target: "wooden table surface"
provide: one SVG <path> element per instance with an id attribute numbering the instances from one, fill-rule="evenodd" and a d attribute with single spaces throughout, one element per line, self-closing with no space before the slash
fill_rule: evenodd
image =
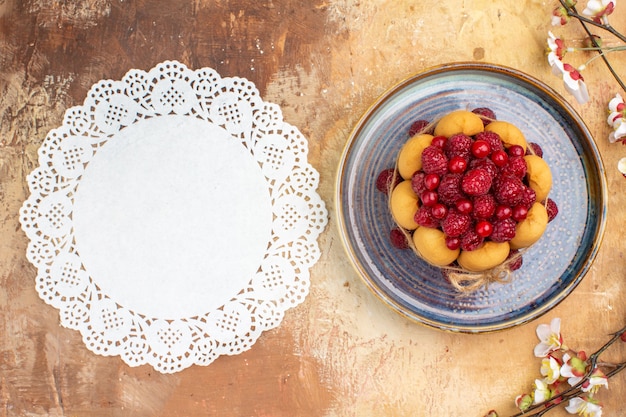
<path id="1" fill-rule="evenodd" d="M 513 414 L 515 395 L 529 390 L 539 374 L 539 362 L 533 355 L 536 325 L 560 316 L 567 345 L 592 352 L 625 323 L 626 303 L 624 225 L 626 180 L 615 170 L 618 159 L 626 155 L 626 147 L 608 143 L 607 103 L 619 89 L 599 60 L 584 72 L 592 96 L 588 105 L 573 104 L 592 131 L 606 167 L 609 192 L 607 230 L 596 260 L 583 281 L 570 296 L 542 318 L 514 329 L 483 335 L 450 334 L 420 326 L 391 311 L 369 292 L 346 259 L 337 231 L 334 196 L 335 178 L 340 155 L 355 123 L 378 96 L 401 79 L 432 66 L 453 61 L 489 62 L 514 67 L 548 83 L 572 102 L 558 79 L 551 75 L 544 51 L 553 3 L 549 1 L 442 0 L 437 2 L 382 0 L 0 0 L 0 323 L 0 416 L 481 416 L 494 407 L 503 415 Z M 213 67 L 224 77 L 241 75 L 255 83 L 265 101 L 280 104 L 285 120 L 299 129 L 309 140 L 309 161 L 322 174 L 318 191 L 329 209 L 329 225 L 318 241 L 323 255 L 311 271 L 311 291 L 304 303 L 288 311 L 280 327 L 264 333 L 251 350 L 237 356 L 220 358 L 207 367 L 194 366 L 176 374 L 162 375 L 149 366 L 129 367 L 118 357 L 97 356 L 85 347 L 78 332 L 59 326 L 58 311 L 40 299 L 34 287 L 36 269 L 24 257 L 28 240 L 20 228 L 18 212 L 28 193 L 26 176 L 37 164 L 37 150 L 50 129 L 61 126 L 65 109 L 82 104 L 91 85 L 102 79 L 118 80 L 131 68 L 148 70 L 164 60 L 178 60 L 192 68 Z M 626 391 L 626 373 L 611 380 L 610 389 L 600 394 L 607 417 L 624 415 Z M 554 30 L 581 39 L 578 25 Z M 626 8 L 618 6 L 613 22 L 624 23 Z M 614 55 L 617 68 L 626 69 L 626 56 Z M 623 360 L 626 349 L 619 345 L 614 354 Z M 549 415 L 567 415 L 562 409 Z"/>

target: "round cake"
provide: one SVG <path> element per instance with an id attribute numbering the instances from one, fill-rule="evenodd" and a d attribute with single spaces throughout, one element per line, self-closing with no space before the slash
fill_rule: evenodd
<path id="1" fill-rule="evenodd" d="M 527 140 L 520 128 L 509 122 L 497 119 L 493 111 L 485 107 L 479 107 L 472 110 L 457 110 L 447 114 L 435 121 L 417 120 L 411 124 L 407 140 L 398 153 L 395 167 L 386 169 L 379 174 L 376 183 L 377 189 L 388 195 L 389 209 L 396 226 L 390 233 L 391 242 L 398 248 L 411 248 L 421 258 L 431 264 L 445 269 L 448 277 L 454 274 L 473 274 L 486 283 L 499 279 L 522 266 L 522 252 L 541 238 L 549 222 L 559 213 L 556 203 L 548 197 L 552 186 L 552 175 L 539 144 Z"/>

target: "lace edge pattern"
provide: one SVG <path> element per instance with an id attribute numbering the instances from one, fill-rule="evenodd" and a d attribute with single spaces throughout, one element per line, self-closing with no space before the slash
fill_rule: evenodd
<path id="1" fill-rule="evenodd" d="M 212 68 L 204 68 L 193 71 L 177 61 L 166 61 L 147 71 L 131 70 L 119 81 L 103 80 L 93 86 L 83 104 L 67 110 L 61 126 L 49 132 L 39 150 L 39 165 L 27 177 L 30 195 L 20 209 L 20 223 L 29 240 L 26 257 L 37 268 L 36 289 L 43 300 L 59 310 L 60 321 L 63 326 L 80 331 L 86 347 L 99 355 L 118 355 L 130 366 L 149 364 L 162 373 L 178 372 L 192 365 L 208 365 L 221 355 L 234 355 L 250 349 L 263 331 L 277 327 L 281 323 L 286 310 L 303 302 L 309 290 L 309 269 L 321 257 L 317 239 L 327 224 L 328 212 L 317 192 L 319 174 L 307 161 L 307 141 L 296 128 L 284 122 L 279 106 L 262 101 L 254 84 L 243 78 L 223 78 Z M 267 251 L 257 273 L 239 293 L 220 307 L 201 316 L 170 320 L 142 315 L 121 305 L 100 290 L 81 262 L 74 237 L 72 221 L 73 197 L 85 169 L 101 148 L 121 130 L 137 122 L 167 115 L 179 115 L 197 118 L 220 126 L 241 144 L 259 164 L 269 188 L 275 219 Z"/>

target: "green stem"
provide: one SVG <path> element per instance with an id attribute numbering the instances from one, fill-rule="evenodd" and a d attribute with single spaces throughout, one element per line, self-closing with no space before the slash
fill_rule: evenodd
<path id="1" fill-rule="evenodd" d="M 610 47 L 606 48 L 602 47 L 568 47 L 567 50 L 568 52 L 583 51 L 597 51 L 600 53 L 607 53 L 621 51 L 626 51 L 626 45 L 620 45 L 622 46 Z"/>
<path id="2" fill-rule="evenodd" d="M 595 48 L 576 48 L 576 50 L 593 50 L 598 51 L 598 54 L 592 57 L 587 61 L 583 64 L 586 68 L 590 63 L 599 58 L 604 58 L 608 53 L 620 51 L 626 51 L 626 44 L 625 46 L 621 46 L 617 47 L 604 49 L 600 48 L 601 49 Z"/>

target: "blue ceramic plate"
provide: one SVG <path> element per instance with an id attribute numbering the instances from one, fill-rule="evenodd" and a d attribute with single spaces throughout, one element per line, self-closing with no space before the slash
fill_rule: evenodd
<path id="1" fill-rule="evenodd" d="M 568 103 L 546 85 L 516 70 L 500 66 L 469 63 L 459 63 L 434 68 L 408 79 L 388 91 L 369 109 L 356 126 L 344 150 L 338 173 L 336 192 L 338 222 L 342 239 L 352 263 L 370 290 L 392 309 L 417 322 L 443 330 L 473 333 L 501 330 L 527 322 L 547 312 L 565 298 L 582 281 L 596 254 L 604 231 L 607 200 L 605 173 L 598 151 L 585 124 Z M 521 129 L 529 142 L 536 142 L 542 147 L 553 174 L 553 189 L 550 196 L 558 204 L 559 214 L 538 242 L 525 253 L 523 267 L 514 272 L 511 282 L 492 285 L 469 295 L 459 294 L 443 276 L 440 270 L 420 260 L 412 251 L 395 249 L 389 242 L 389 233 L 394 224 L 388 209 L 386 196 L 374 187 L 379 171 L 394 167 L 398 151 L 408 138 L 408 130 L 412 122 L 418 119 L 434 120 L 456 109 L 470 109 L 489 106 L 496 113 L 497 119 L 511 122 Z"/>

